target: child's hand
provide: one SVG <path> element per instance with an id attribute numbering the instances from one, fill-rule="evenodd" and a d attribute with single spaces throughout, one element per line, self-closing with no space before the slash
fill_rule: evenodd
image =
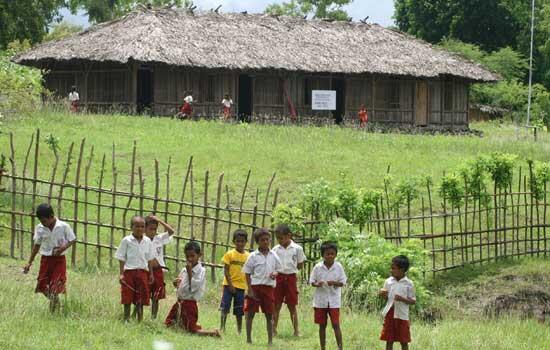
<path id="1" fill-rule="evenodd" d="M 32 264 L 29 263 L 27 264 L 23 267 L 23 273 L 26 274 L 28 273 Z"/>
<path id="2" fill-rule="evenodd" d="M 322 281 L 317 281 L 313 284 L 314 286 L 319 288 L 324 286 L 324 284 L 328 283 L 325 281 L 320 280 Z"/>
<path id="3" fill-rule="evenodd" d="M 251 290 L 247 292 L 247 296 L 252 299 L 258 301 L 258 300 L 253 291 Z"/>
<path id="4" fill-rule="evenodd" d="M 150 273 L 149 276 L 149 283 L 150 285 L 154 284 L 154 277 L 153 273 Z"/>
<path id="5" fill-rule="evenodd" d="M 181 278 L 177 278 L 173 280 L 173 286 L 177 288 L 179 287 L 179 283 L 180 284 L 182 279 Z"/>
<path id="6" fill-rule="evenodd" d="M 388 296 L 388 290 L 384 289 L 380 289 L 378 293 L 379 296 L 385 298 L 389 297 Z"/>
<path id="7" fill-rule="evenodd" d="M 227 287 L 229 288 L 229 289 L 232 294 L 235 294 L 236 292 L 236 288 L 232 285 Z"/>
<path id="8" fill-rule="evenodd" d="M 187 262 L 186 265 L 186 270 L 189 271 L 187 272 L 192 271 L 193 267 L 192 263 L 191 262 Z"/>
<path id="9" fill-rule="evenodd" d="M 326 281 L 326 284 L 329 286 L 333 286 L 338 282 L 334 281 Z"/>
<path id="10" fill-rule="evenodd" d="M 406 302 L 404 303 L 408 302 L 408 299 L 403 297 L 400 295 L 396 294 L 394 297 L 394 300 L 397 301 L 402 302 Z"/>
<path id="11" fill-rule="evenodd" d="M 53 256 L 60 256 L 63 252 L 65 249 L 65 245 L 60 245 L 62 246 L 56 247 L 54 248 L 52 252 Z"/>
<path id="12" fill-rule="evenodd" d="M 125 283 L 124 279 L 124 275 L 122 273 L 119 277 L 119 280 L 120 284 L 124 284 Z"/>
<path id="13" fill-rule="evenodd" d="M 278 274 L 278 272 L 273 272 L 272 274 L 271 272 L 270 278 L 274 280 L 277 278 Z"/>

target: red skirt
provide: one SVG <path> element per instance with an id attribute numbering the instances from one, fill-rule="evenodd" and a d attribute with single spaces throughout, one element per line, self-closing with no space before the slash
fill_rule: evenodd
<path id="1" fill-rule="evenodd" d="M 275 295 L 275 304 L 280 305 L 283 303 L 294 306 L 298 304 L 298 297 L 297 278 L 296 274 L 277 274 L 276 285 L 274 293 Z"/>
<path id="2" fill-rule="evenodd" d="M 196 300 L 182 300 L 175 303 L 170 310 L 168 315 L 164 322 L 167 327 L 178 326 L 185 330 L 189 332 L 194 333 L 201 329 L 201 327 L 198 323 L 198 308 Z"/>
<path id="3" fill-rule="evenodd" d="M 42 256 L 41 259 L 39 272 L 37 280 L 37 285 L 35 291 L 37 293 L 42 293 L 46 295 L 65 293 L 66 289 L 65 285 L 66 283 L 66 260 L 65 256 Z"/>
<path id="4" fill-rule="evenodd" d="M 394 308 L 392 307 L 385 316 L 381 335 L 379 339 L 388 342 L 411 343 L 410 324 L 408 320 L 403 320 L 394 318 Z"/>
<path id="5" fill-rule="evenodd" d="M 131 304 L 140 305 L 149 305 L 150 294 L 149 287 L 148 272 L 145 270 L 125 270 L 123 274 L 124 278 L 124 283 L 121 284 L 121 304 L 127 305 Z"/>
<path id="6" fill-rule="evenodd" d="M 165 299 L 166 295 L 165 290 L 165 286 L 163 268 L 153 269 L 154 281 L 153 283 L 150 287 L 151 294 L 151 298 L 155 300 Z"/>
<path id="7" fill-rule="evenodd" d="M 262 312 L 265 314 L 274 314 L 274 288 L 270 286 L 266 285 L 252 285 L 252 289 L 254 293 L 255 299 L 253 299 L 246 295 L 244 306 L 244 313 L 258 313 L 261 307 Z"/>

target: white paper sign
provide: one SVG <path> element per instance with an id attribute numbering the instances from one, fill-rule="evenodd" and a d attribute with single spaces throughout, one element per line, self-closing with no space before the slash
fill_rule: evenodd
<path id="1" fill-rule="evenodd" d="M 312 90 L 312 110 L 336 110 L 336 91 L 330 90 Z"/>

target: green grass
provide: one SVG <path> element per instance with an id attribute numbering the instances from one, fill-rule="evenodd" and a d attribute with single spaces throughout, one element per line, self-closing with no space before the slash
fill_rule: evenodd
<path id="1" fill-rule="evenodd" d="M 254 325 L 254 346 L 245 345 L 245 335 L 237 336 L 233 319 L 228 320 L 228 330 L 222 339 L 206 339 L 166 329 L 160 320 L 124 325 L 121 321 L 122 308 L 119 304 L 119 287 L 114 273 L 102 272 L 68 271 L 68 293 L 62 313 L 52 316 L 47 312 L 47 301 L 43 296 L 33 293 L 37 269 L 36 263 L 28 276 L 20 273 L 20 261 L 0 257 L 0 273 L 2 280 L 0 287 L 0 342 L 0 348 L 13 350 L 46 349 L 66 350 L 89 349 L 152 349 L 153 340 L 163 340 L 173 343 L 176 349 L 251 349 L 266 348 L 265 322 L 258 316 Z M 495 350 L 546 349 L 548 327 L 534 321 L 512 318 L 495 320 L 473 319 L 445 319 L 434 326 L 412 319 L 413 349 L 464 350 L 490 349 Z M 370 349 L 383 348 L 383 343 L 378 338 L 381 327 L 381 317 L 345 309 L 342 316 L 345 349 Z M 283 313 L 279 337 L 275 339 L 273 349 L 317 349 L 317 329 L 312 320 L 309 292 L 302 294 L 302 303 L 299 316 L 303 335 L 298 339 L 291 338 L 291 327 L 287 312 Z M 209 284 L 207 294 L 199 309 L 199 320 L 204 327 L 213 328 L 218 326 L 219 285 Z M 160 316 L 165 316 L 174 298 L 173 288 L 169 288 L 169 298 L 161 303 Z M 335 349 L 334 336 L 328 332 L 328 349 Z M 144 312 L 149 315 L 149 308 Z"/>

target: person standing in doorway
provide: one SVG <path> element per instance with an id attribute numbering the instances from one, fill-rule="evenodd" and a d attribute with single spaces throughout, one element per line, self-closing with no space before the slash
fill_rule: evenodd
<path id="1" fill-rule="evenodd" d="M 70 108 L 71 112 L 76 113 L 78 112 L 79 106 L 79 94 L 77 91 L 76 86 L 72 86 L 71 90 L 68 97 L 70 104 Z"/>

